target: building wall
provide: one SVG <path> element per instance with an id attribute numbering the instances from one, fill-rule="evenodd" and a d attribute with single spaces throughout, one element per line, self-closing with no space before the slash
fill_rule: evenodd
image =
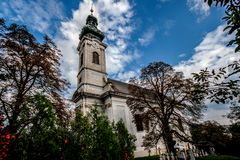
<path id="1" fill-rule="evenodd" d="M 146 134 L 145 131 L 138 132 L 136 128 L 135 122 L 134 124 L 133 121 L 133 117 L 128 106 L 127 107 L 126 100 L 128 99 L 121 97 L 116 97 L 112 96 L 114 97 L 108 99 L 105 103 L 111 103 L 112 106 L 110 107 L 106 110 L 106 114 L 109 118 L 110 121 L 114 121 L 113 120 L 116 122 L 120 120 L 121 119 L 123 119 L 125 125 L 129 132 L 130 133 L 133 135 L 135 135 L 137 140 L 136 140 L 135 144 L 136 146 L 135 157 L 139 157 L 146 156 L 148 155 L 148 151 L 144 150 L 144 147 L 142 147 L 143 138 L 142 137 Z M 154 150 L 150 153 L 154 154 L 157 152 L 153 149 Z"/>
<path id="2" fill-rule="evenodd" d="M 75 95 L 79 94 L 78 97 L 75 97 L 76 106 L 78 107 L 80 106 L 84 114 L 86 115 L 94 105 L 101 105 L 104 112 L 111 122 L 116 122 L 122 119 L 126 127 L 130 133 L 136 136 L 137 140 L 135 143 L 136 145 L 135 157 L 147 156 L 150 153 L 142 147 L 143 140 L 143 136 L 147 133 L 143 131 L 137 131 L 135 123 L 133 123 L 133 117 L 131 113 L 129 108 L 126 103 L 127 98 L 125 96 L 121 97 L 119 96 L 111 95 L 104 99 L 99 98 L 105 93 L 109 91 L 114 91 L 114 87 L 109 83 L 107 81 L 106 67 L 105 52 L 107 45 L 100 41 L 96 38 L 92 37 L 84 36 L 79 43 L 78 47 L 79 55 L 79 72 L 77 76 L 78 80 L 78 88 Z M 159 148 L 161 148 L 162 154 L 165 150 L 165 147 L 161 141 L 157 147 L 152 149 L 151 154 L 158 154 Z M 97 52 L 99 56 L 99 64 L 93 63 L 93 52 Z"/>

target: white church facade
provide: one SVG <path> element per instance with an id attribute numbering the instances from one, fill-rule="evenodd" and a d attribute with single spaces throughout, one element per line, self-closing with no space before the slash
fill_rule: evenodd
<path id="1" fill-rule="evenodd" d="M 125 125 L 130 133 L 136 136 L 137 140 L 136 145 L 135 157 L 147 156 L 149 153 L 142 146 L 143 138 L 142 138 L 145 134 L 144 130 L 141 124 L 137 126 L 133 121 L 133 117 L 126 103 L 128 95 L 129 97 L 128 84 L 123 82 L 122 82 L 108 78 L 106 71 L 106 65 L 105 50 L 107 46 L 103 41 L 104 35 L 97 27 L 98 23 L 97 18 L 90 14 L 86 20 L 86 24 L 83 28 L 79 38 L 80 40 L 78 47 L 79 61 L 79 65 L 77 79 L 78 79 L 77 88 L 73 96 L 73 101 L 76 105 L 76 107 L 80 107 L 84 113 L 88 112 L 92 106 L 96 104 L 102 106 L 105 113 L 110 121 L 118 122 L 121 118 L 124 121 Z M 163 151 L 165 147 L 161 142 L 156 148 L 152 149 L 151 154 L 158 154 L 159 148 Z"/>

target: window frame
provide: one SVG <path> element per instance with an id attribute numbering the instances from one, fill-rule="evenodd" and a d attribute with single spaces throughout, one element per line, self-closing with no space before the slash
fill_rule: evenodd
<path id="1" fill-rule="evenodd" d="M 92 63 L 100 65 L 98 64 L 100 64 L 100 60 L 99 59 L 100 55 L 95 51 L 93 52 L 92 53 Z"/>

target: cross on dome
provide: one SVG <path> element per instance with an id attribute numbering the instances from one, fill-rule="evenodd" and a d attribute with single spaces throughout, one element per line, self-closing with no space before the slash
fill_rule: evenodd
<path id="1" fill-rule="evenodd" d="M 98 20 L 97 19 L 93 14 L 94 10 L 93 9 L 93 3 L 92 3 L 90 11 L 92 13 L 88 15 L 86 20 L 86 24 L 83 26 L 82 31 L 80 35 L 80 39 L 81 39 L 85 36 L 93 37 L 93 36 L 101 41 L 104 39 L 104 35 L 102 31 L 97 28 L 98 24 Z"/>
<path id="2" fill-rule="evenodd" d="M 93 3 L 92 3 L 90 11 L 91 13 L 92 16 L 94 11 L 93 8 Z"/>

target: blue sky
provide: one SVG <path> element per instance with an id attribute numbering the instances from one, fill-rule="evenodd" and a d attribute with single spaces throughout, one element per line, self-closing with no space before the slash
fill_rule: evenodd
<path id="1" fill-rule="evenodd" d="M 183 71 L 186 77 L 190 77 L 192 72 L 197 72 L 201 69 L 206 68 L 216 68 L 229 63 L 237 58 L 237 55 L 233 53 L 233 47 L 226 47 L 227 42 L 233 37 L 223 32 L 224 24 L 222 20 L 225 11 L 221 8 L 210 8 L 201 0 L 94 0 L 94 15 L 99 19 L 99 28 L 104 32 L 106 37 L 104 41 L 109 45 L 106 51 L 107 59 L 107 71 L 110 77 L 124 81 L 133 76 L 138 75 L 140 69 L 149 63 L 155 61 L 163 61 L 172 65 L 177 71 Z M 76 87 L 76 80 L 78 61 L 78 57 L 76 48 L 79 41 L 78 36 L 85 21 L 91 6 L 92 0 L 11 0 L 0 0 L 0 16 L 6 19 L 8 23 L 16 23 L 26 25 L 31 32 L 41 41 L 43 34 L 47 34 L 54 40 L 58 47 L 62 51 L 63 57 L 61 63 L 61 68 L 64 76 L 71 83 L 70 96 Z M 219 107 L 215 104 L 209 104 L 209 108 L 205 118 L 217 120 L 222 123 L 228 122 L 220 116 L 226 113 L 226 107 Z"/>

